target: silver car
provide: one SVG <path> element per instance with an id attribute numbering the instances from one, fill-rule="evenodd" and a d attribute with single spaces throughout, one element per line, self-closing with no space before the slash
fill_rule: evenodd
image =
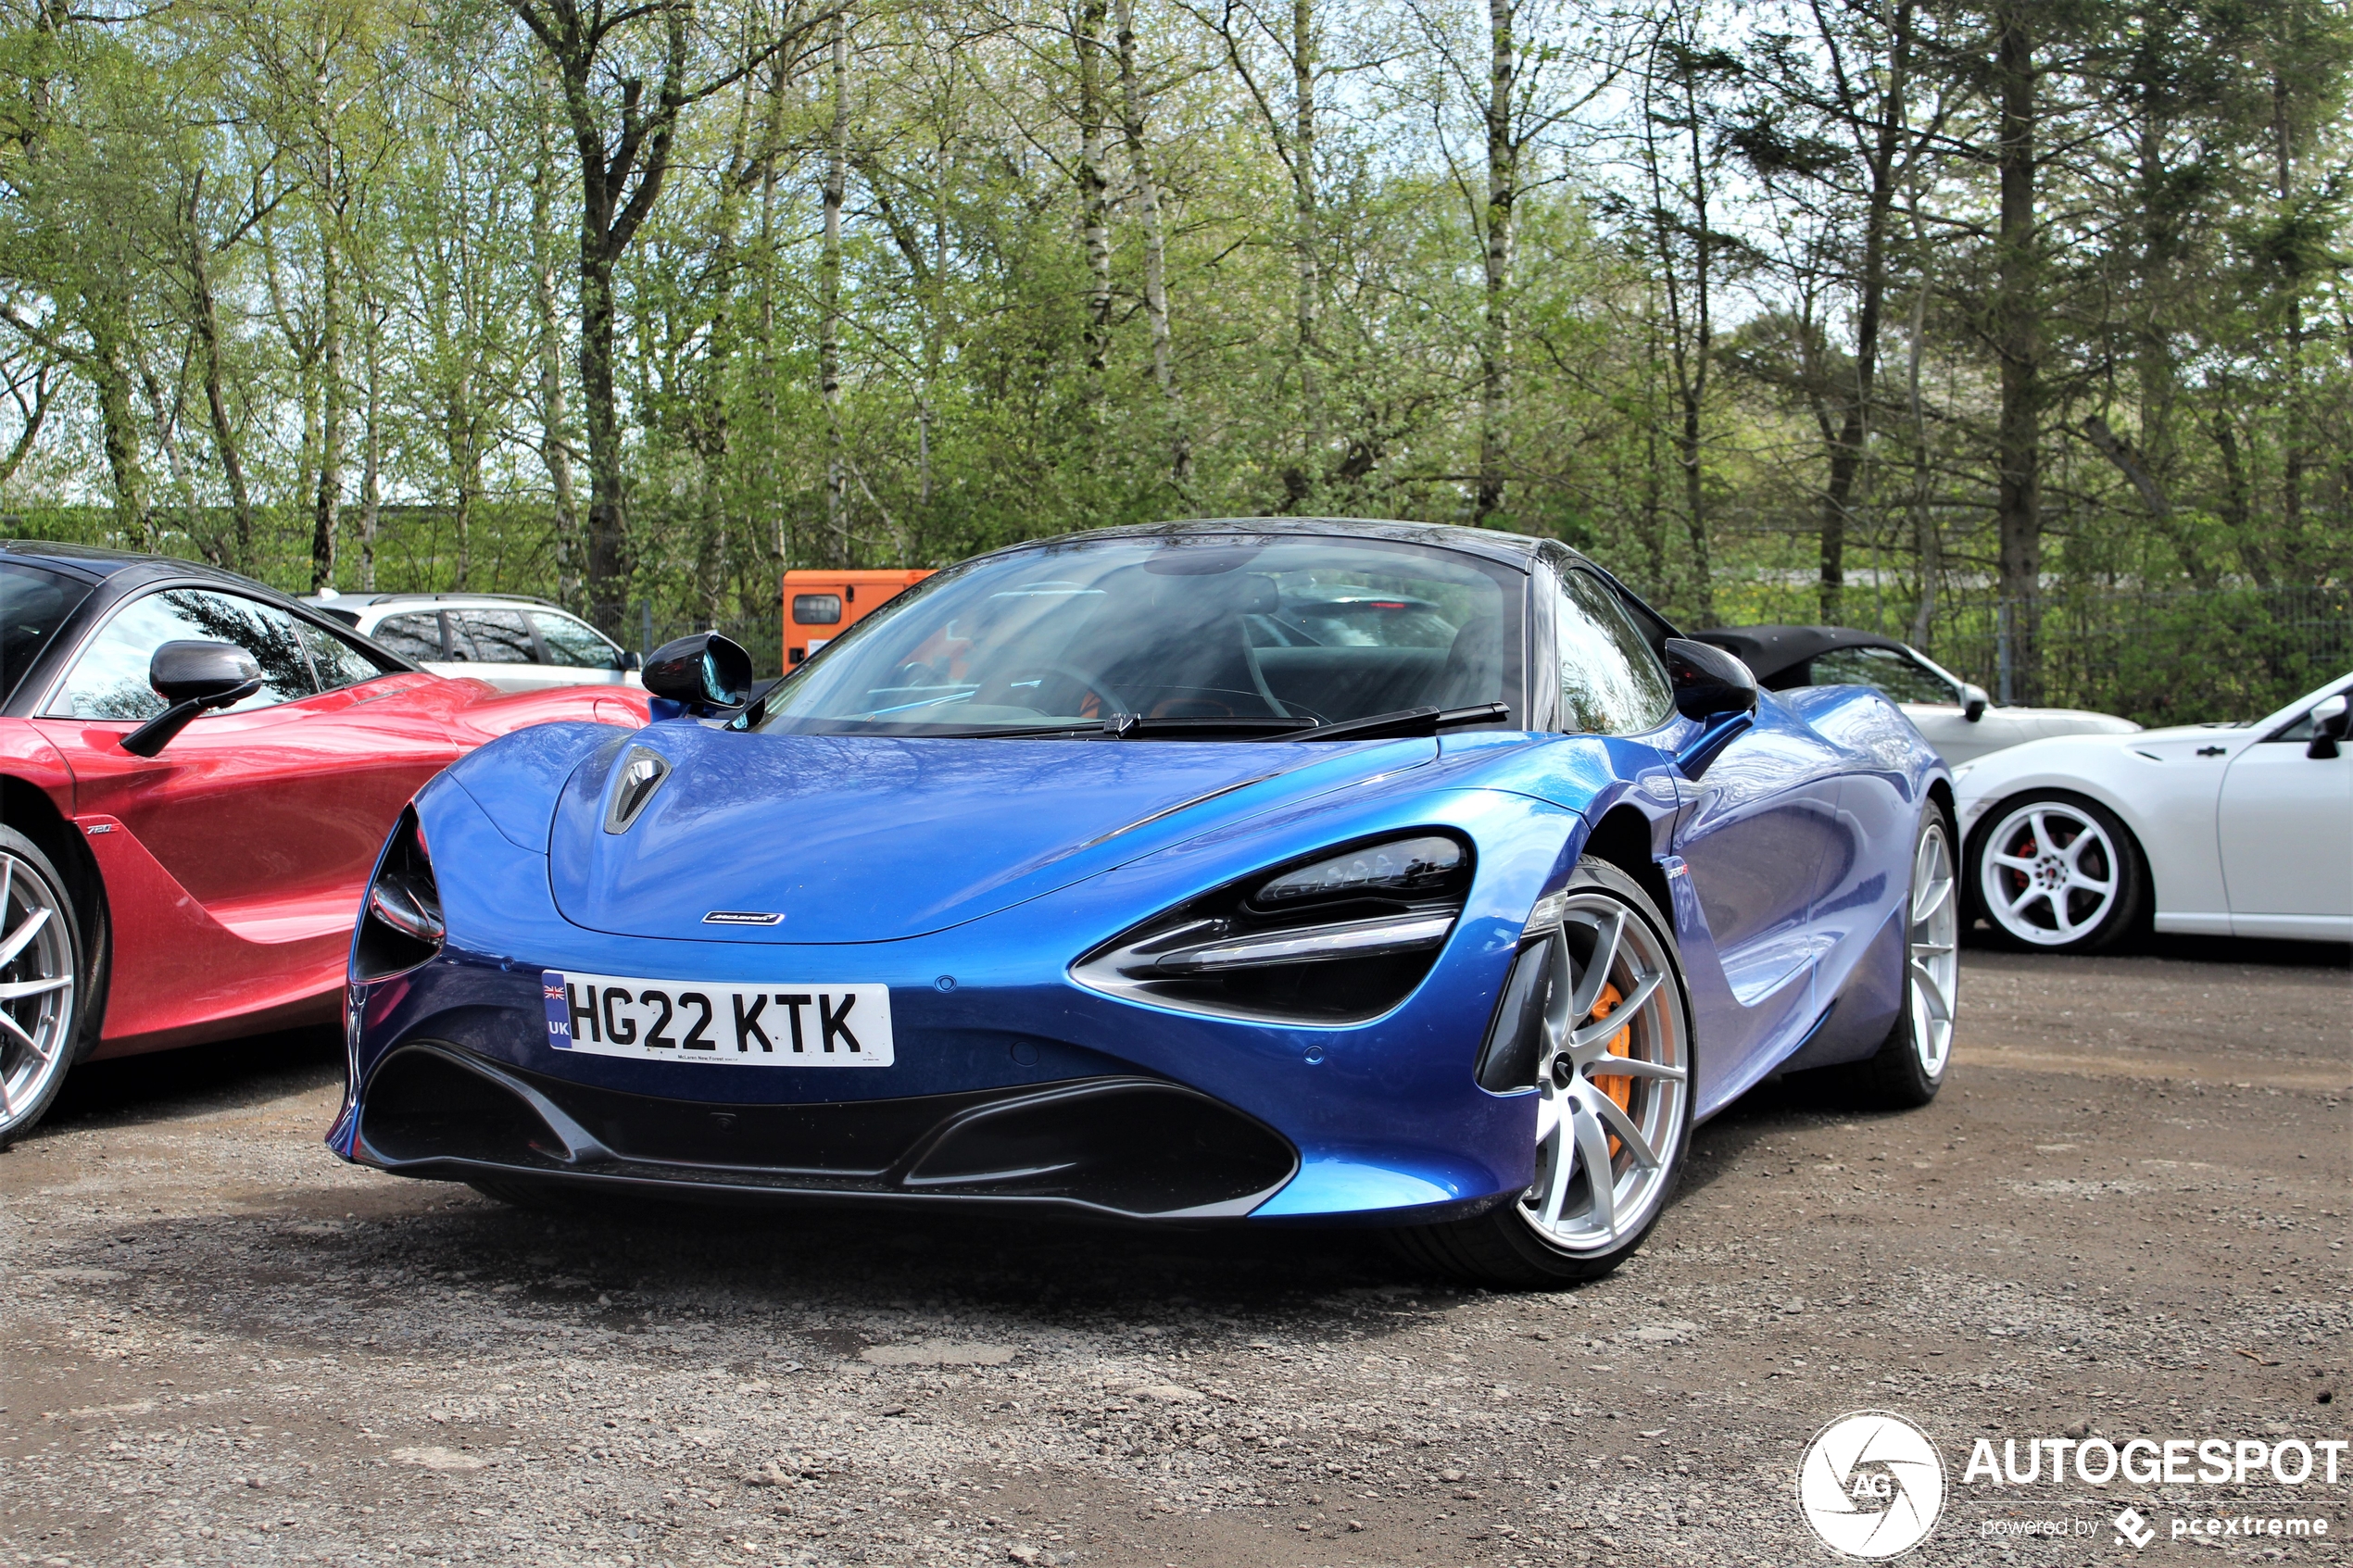
<path id="1" fill-rule="evenodd" d="M 1955 767 L 1989 753 L 2048 736 L 2138 732 L 2141 725 L 2118 716 L 2076 709 L 1993 705 L 1983 688 L 1966 682 L 1905 643 L 1881 635 L 1847 628 L 1802 625 L 1760 625 L 1694 633 L 1694 638 L 1741 657 L 1767 689 L 1853 684 L 1871 686 L 1897 703 L 1948 765 Z"/>
<path id="2" fill-rule="evenodd" d="M 454 594 L 329 593 L 303 601 L 437 674 L 483 680 L 505 691 L 522 691 L 573 684 L 639 684 L 638 654 L 622 648 L 584 621 L 544 601 L 518 596 Z"/>

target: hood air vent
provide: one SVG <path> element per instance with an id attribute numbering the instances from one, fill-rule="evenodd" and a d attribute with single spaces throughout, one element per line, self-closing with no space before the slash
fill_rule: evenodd
<path id="1" fill-rule="evenodd" d="M 660 754 L 643 746 L 630 746 L 621 762 L 604 822 L 604 832 L 616 834 L 626 832 L 671 771 L 668 763 Z"/>

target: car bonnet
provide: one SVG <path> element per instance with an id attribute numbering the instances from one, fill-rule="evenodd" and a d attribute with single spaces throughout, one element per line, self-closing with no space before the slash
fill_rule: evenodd
<path id="1" fill-rule="evenodd" d="M 1428 739 L 1321 744 L 954 739 L 727 733 L 675 721 L 642 731 L 630 746 L 605 748 L 570 776 L 559 802 L 549 846 L 553 897 L 566 920 L 589 929 L 633 936 L 790 943 L 858 943 L 912 937 L 996 912 L 1235 818 L 1433 761 L 1438 746 Z M 670 771 L 623 832 L 606 831 L 613 769 L 636 746 L 659 752 Z M 780 917 L 772 924 L 708 922 L 712 913 Z"/>

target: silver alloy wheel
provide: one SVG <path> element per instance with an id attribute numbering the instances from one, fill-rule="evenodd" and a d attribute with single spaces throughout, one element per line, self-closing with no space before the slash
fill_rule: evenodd
<path id="1" fill-rule="evenodd" d="M 1588 1256 L 1608 1253 L 1642 1233 L 1665 1198 L 1687 1121 L 1689 1059 L 1677 981 L 1662 940 L 1626 904 L 1607 895 L 1571 893 L 1554 938 L 1538 1077 L 1536 1177 L 1516 1208 L 1519 1215 L 1543 1240 L 1567 1252 Z M 1600 1079 L 1617 1081 L 1628 1101 L 1623 1107 Z M 1623 1054 L 1609 1047 L 1623 1035 Z"/>
<path id="2" fill-rule="evenodd" d="M 1908 938 L 1907 983 L 1910 989 L 1911 1042 L 1921 1070 L 1932 1083 L 1942 1074 L 1951 1053 L 1957 985 L 1958 889 L 1953 857 L 1944 824 L 1933 812 L 1917 847 L 1911 884 Z"/>
<path id="3" fill-rule="evenodd" d="M 42 1107 L 53 1084 L 68 1066 L 75 1022 L 73 959 L 68 916 L 45 879 L 26 861 L 0 849 L 0 1132 Z"/>
<path id="4" fill-rule="evenodd" d="M 2120 849 L 2088 811 L 2062 801 L 2040 800 L 2022 805 L 2001 819 L 1986 837 L 1981 863 L 1981 892 L 1988 915 L 2010 935 L 2034 946 L 2057 947 L 2082 939 L 2096 930 L 2114 907 L 2121 887 Z"/>

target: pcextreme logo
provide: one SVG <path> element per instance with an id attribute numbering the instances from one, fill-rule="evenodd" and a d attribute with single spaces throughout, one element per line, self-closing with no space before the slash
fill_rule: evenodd
<path id="1" fill-rule="evenodd" d="M 1945 1499 L 1945 1473 L 1943 1459 L 1925 1433 L 1904 1418 L 1882 1411 L 1859 1411 L 1838 1417 L 1815 1434 L 1801 1461 L 1797 1487 L 1800 1510 L 1823 1543 L 1845 1557 L 1869 1560 L 1894 1557 L 1919 1544 L 1932 1529 Z"/>

